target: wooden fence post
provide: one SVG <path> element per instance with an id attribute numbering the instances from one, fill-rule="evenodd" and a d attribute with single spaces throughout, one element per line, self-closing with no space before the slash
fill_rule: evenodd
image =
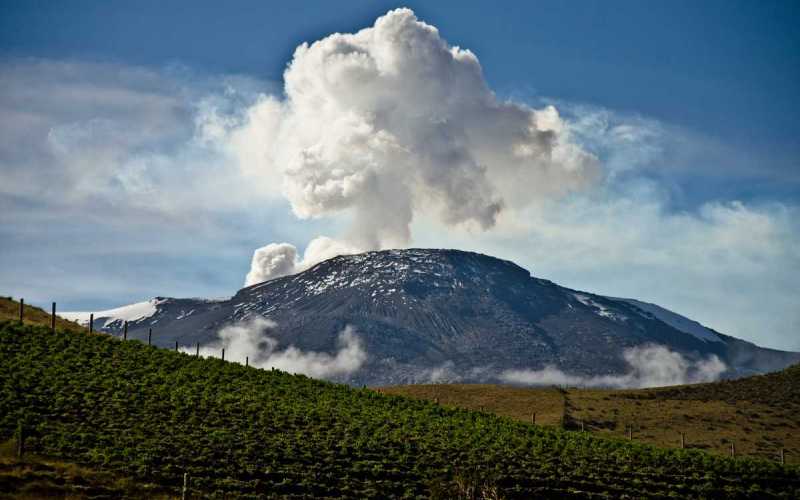
<path id="1" fill-rule="evenodd" d="M 196 357 L 199 357 L 199 352 L 200 346 L 199 342 L 197 342 L 196 347 Z"/>
<path id="2" fill-rule="evenodd" d="M 221 358 L 223 362 L 225 359 L 225 350 L 223 347 L 222 349 Z"/>
<path id="3" fill-rule="evenodd" d="M 633 426 L 632 424 L 628 426 L 628 439 L 631 440 L 632 440 Z"/>
<path id="4" fill-rule="evenodd" d="M 582 433 L 583 432 L 585 431 L 585 425 L 583 420 L 580 420 L 580 425 Z"/>
<path id="5" fill-rule="evenodd" d="M 52 332 L 55 333 L 56 331 L 56 302 L 52 302 L 51 326 Z"/>
<path id="6" fill-rule="evenodd" d="M 90 314 L 89 325 L 89 333 L 93 333 L 93 321 L 94 317 L 93 313 Z"/>
<path id="7" fill-rule="evenodd" d="M 780 451 L 780 463 L 783 465 L 785 465 L 785 452 L 784 448 L 781 448 Z"/>
<path id="8" fill-rule="evenodd" d="M 128 328 L 128 321 L 124 321 L 123 330 L 123 340 L 127 340 Z"/>
<path id="9" fill-rule="evenodd" d="M 176 339 L 175 344 L 175 352 L 178 352 L 178 342 Z"/>
<path id="10" fill-rule="evenodd" d="M 148 346 L 151 346 L 152 336 L 152 328 L 149 328 L 148 335 Z"/>
<path id="11" fill-rule="evenodd" d="M 24 299 L 22 298 L 20 299 L 19 316 L 19 321 L 22 322 L 23 322 L 24 316 Z"/>
<path id="12" fill-rule="evenodd" d="M 685 449 L 685 434 L 686 433 L 682 432 L 680 434 L 680 445 L 681 449 Z"/>
<path id="13" fill-rule="evenodd" d="M 24 427 L 21 419 L 18 421 L 17 436 L 17 449 L 16 451 L 18 460 L 22 458 L 24 453 L 24 446 L 25 440 Z"/>
<path id="14" fill-rule="evenodd" d="M 249 367 L 249 356 L 246 356 L 246 367 Z"/>
<path id="15" fill-rule="evenodd" d="M 732 458 L 735 458 L 735 446 L 734 442 L 731 442 L 730 449 L 730 454 Z"/>
<path id="16" fill-rule="evenodd" d="M 188 473 L 184 473 L 183 478 L 182 499 L 182 500 L 186 500 L 187 496 L 188 488 Z"/>

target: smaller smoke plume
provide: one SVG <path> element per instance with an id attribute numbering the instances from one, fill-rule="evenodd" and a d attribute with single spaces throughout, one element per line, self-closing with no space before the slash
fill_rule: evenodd
<path id="1" fill-rule="evenodd" d="M 656 387 L 715 381 L 728 367 L 715 355 L 711 355 L 707 359 L 692 363 L 679 353 L 670 350 L 664 346 L 654 345 L 647 345 L 626 349 L 623 355 L 629 366 L 629 371 L 622 375 L 616 375 L 589 377 L 568 374 L 553 366 L 548 366 L 540 370 L 508 370 L 501 373 L 500 378 L 506 382 L 528 385 L 560 385 L 586 387 L 635 388 Z"/>
<path id="2" fill-rule="evenodd" d="M 297 262 L 297 250 L 293 245 L 286 243 L 271 243 L 254 251 L 251 264 L 251 268 L 246 277 L 245 286 L 249 286 L 255 284 L 266 281 L 270 279 L 283 276 L 294 273 Z"/>
<path id="3" fill-rule="evenodd" d="M 218 341 L 201 347 L 200 354 L 205 357 L 217 357 L 221 355 L 221 349 L 225 349 L 227 360 L 244 364 L 247 357 L 251 366 L 264 369 L 274 368 L 291 373 L 302 374 L 316 378 L 325 378 L 349 374 L 358 370 L 366 360 L 367 356 L 360 339 L 349 325 L 339 334 L 338 341 L 339 350 L 334 354 L 313 351 L 305 352 L 291 345 L 284 350 L 278 350 L 278 341 L 267 335 L 268 330 L 276 326 L 275 322 L 259 317 L 250 320 L 227 326 L 218 331 Z M 189 348 L 183 351 L 190 352 Z"/>
<path id="4" fill-rule="evenodd" d="M 297 273 L 309 268 L 320 262 L 339 255 L 350 255 L 367 250 L 348 243 L 332 239 L 324 236 L 320 236 L 312 240 L 307 247 L 301 260 L 295 246 L 288 243 L 272 243 L 255 250 L 251 263 L 251 268 L 246 277 L 245 286 L 249 286 L 280 277 Z"/>

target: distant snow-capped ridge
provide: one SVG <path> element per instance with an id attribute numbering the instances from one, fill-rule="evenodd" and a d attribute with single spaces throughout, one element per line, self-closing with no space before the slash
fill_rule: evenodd
<path id="1" fill-rule="evenodd" d="M 101 329 L 112 323 L 119 321 L 126 321 L 130 322 L 139 321 L 153 316 L 158 311 L 157 306 L 169 299 L 161 298 L 154 298 L 149 300 L 106 310 L 98 311 L 62 312 L 57 314 L 63 318 L 84 325 L 88 325 L 91 315 L 93 314 L 96 328 Z"/>
<path id="2" fill-rule="evenodd" d="M 82 325 L 87 326 L 92 315 L 94 315 L 94 327 L 100 330 L 114 326 L 118 326 L 125 322 L 134 323 L 140 323 L 149 318 L 153 317 L 167 304 L 174 302 L 181 302 L 188 301 L 206 304 L 220 303 L 230 299 L 226 297 L 206 299 L 206 298 L 175 299 L 163 297 L 155 297 L 148 300 L 105 310 L 91 311 L 59 312 L 58 316 L 70 321 L 74 321 Z M 192 310 L 185 310 L 175 318 L 182 319 L 192 314 Z"/>

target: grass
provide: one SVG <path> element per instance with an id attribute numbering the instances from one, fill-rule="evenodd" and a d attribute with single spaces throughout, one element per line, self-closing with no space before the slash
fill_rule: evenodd
<path id="1" fill-rule="evenodd" d="M 482 391 L 483 412 L 450 407 L 442 394 L 440 404 L 334 384 L 146 346 L 138 341 L 123 341 L 104 334 L 71 333 L 9 321 L 0 323 L 0 442 L 13 441 L 18 424 L 23 423 L 27 456 L 44 457 L 29 465 L 14 465 L 9 476 L 24 478 L 4 484 L 5 494 L 18 499 L 37 492 L 33 485 L 87 476 L 88 486 L 118 491 L 139 484 L 157 494 L 179 495 L 184 472 L 190 474 L 190 497 L 229 498 L 559 498 L 678 497 L 797 498 L 800 494 L 800 468 L 763 460 L 729 459 L 694 450 L 670 450 L 522 422 L 487 411 L 516 393 Z M 559 392 L 554 391 L 515 407 L 521 412 L 528 403 L 558 400 Z M 471 387 L 457 397 L 468 398 Z"/>
<path id="2" fill-rule="evenodd" d="M 564 412 L 564 396 L 562 391 L 555 389 L 533 390 L 515 387 L 484 384 L 432 384 L 428 385 L 413 385 L 377 388 L 382 393 L 435 401 L 444 406 L 463 408 L 476 411 L 484 411 L 525 422 L 532 423 L 535 415 L 535 423 L 541 425 L 560 426 Z"/>
<path id="3" fill-rule="evenodd" d="M 701 449 L 721 455 L 729 455 L 733 443 L 736 455 L 755 457 L 771 460 L 779 460 L 781 448 L 785 449 L 785 458 L 789 463 L 800 464 L 800 419 L 797 414 L 782 406 L 743 400 L 709 399 L 702 400 L 657 398 L 639 399 L 629 393 L 612 391 L 571 390 L 568 397 L 571 408 L 569 412 L 572 423 L 584 421 L 587 428 L 593 432 L 613 436 L 625 436 L 627 425 L 633 426 L 633 435 L 636 440 L 664 447 L 680 447 L 682 432 L 687 447 Z"/>
<path id="4" fill-rule="evenodd" d="M 25 304 L 23 314 L 24 324 L 33 325 L 50 326 L 52 317 L 50 313 L 45 311 L 41 308 Z M 20 302 L 15 300 L 11 297 L 0 297 L 0 320 L 19 320 L 19 312 Z M 79 332 L 88 331 L 88 329 L 74 322 L 66 320 L 60 317 L 56 316 L 56 329 L 73 332 Z"/>
<path id="5" fill-rule="evenodd" d="M 82 466 L 74 463 L 31 454 L 27 454 L 21 458 L 17 458 L 15 440 L 9 440 L 0 444 L 0 500 L 10 499 L 19 500 L 36 500 L 44 498 L 78 499 L 93 498 L 140 498 L 161 499 L 174 498 L 173 492 L 166 490 L 162 487 L 111 472 Z"/>
<path id="6" fill-rule="evenodd" d="M 645 399 L 696 400 L 702 401 L 713 400 L 723 400 L 731 402 L 742 401 L 766 404 L 772 406 L 783 406 L 792 411 L 800 411 L 800 364 L 796 364 L 781 371 L 734 380 L 729 380 L 708 384 L 700 384 L 669 387 L 629 393 L 628 397 L 635 397 Z"/>
<path id="7" fill-rule="evenodd" d="M 756 457 L 767 460 L 779 460 L 781 448 L 787 463 L 800 464 L 800 364 L 779 372 L 732 381 L 654 389 L 624 390 L 569 389 L 558 391 L 552 388 L 516 388 L 492 385 L 452 385 L 398 386 L 378 389 L 385 393 L 432 400 L 439 398 L 443 404 L 472 409 L 483 407 L 488 411 L 529 423 L 533 411 L 537 411 L 537 423 L 560 427 L 562 413 L 566 416 L 565 423 L 568 428 L 585 430 L 598 435 L 627 439 L 629 425 L 633 428 L 632 436 L 635 441 L 670 448 L 680 448 L 682 432 L 686 447 L 703 450 L 720 455 L 730 455 L 732 442 L 738 456 Z"/>
<path id="8" fill-rule="evenodd" d="M 57 334 L 50 332 L 50 314 L 26 305 L 25 324 L 0 320 L 0 498 L 173 498 L 179 495 L 184 471 L 191 475 L 190 498 L 293 498 L 322 497 L 363 498 L 553 498 L 680 497 L 795 498 L 800 496 L 800 467 L 775 464 L 779 447 L 786 447 L 788 463 L 798 465 L 797 367 L 784 372 L 727 383 L 632 391 L 532 389 L 487 385 L 427 385 L 361 390 L 272 371 L 259 370 L 122 341 L 60 320 Z M 21 421 L 27 430 L 26 453 L 20 461 L 14 454 L 16 425 Z M 18 318 L 18 303 L 1 299 L 0 317 Z M 666 450 L 641 443 L 677 448 L 681 430 L 691 450 Z M 733 441 L 738 455 L 757 458 L 731 460 L 718 456 L 728 454 Z M 634 425 L 634 443 L 625 440 L 627 424 Z M 587 432 L 563 432 L 560 427 L 579 429 L 582 422 Z M 533 411 L 538 425 L 530 425 Z"/>

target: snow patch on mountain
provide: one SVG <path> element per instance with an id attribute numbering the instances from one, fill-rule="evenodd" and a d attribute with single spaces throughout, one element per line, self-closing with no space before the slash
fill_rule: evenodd
<path id="1" fill-rule="evenodd" d="M 723 340 L 712 331 L 697 322 L 661 307 L 657 305 L 633 299 L 606 297 L 612 300 L 626 303 L 634 306 L 642 311 L 642 316 L 646 317 L 650 315 L 674 328 L 689 334 L 701 340 L 708 342 L 722 342 Z"/>
<path id="2" fill-rule="evenodd" d="M 611 310 L 605 306 L 593 300 L 590 296 L 578 293 L 574 293 L 573 296 L 584 305 L 592 309 L 597 315 L 608 318 L 615 321 L 625 321 L 627 317 Z"/>
<path id="3" fill-rule="evenodd" d="M 71 321 L 75 321 L 83 325 L 88 325 L 90 319 L 90 315 L 94 313 L 95 328 L 103 328 L 107 325 L 116 321 L 137 321 L 151 317 L 156 314 L 158 305 L 166 301 L 166 299 L 158 298 L 154 298 L 147 301 L 132 304 L 102 311 L 61 312 L 58 315 L 63 318 Z"/>

